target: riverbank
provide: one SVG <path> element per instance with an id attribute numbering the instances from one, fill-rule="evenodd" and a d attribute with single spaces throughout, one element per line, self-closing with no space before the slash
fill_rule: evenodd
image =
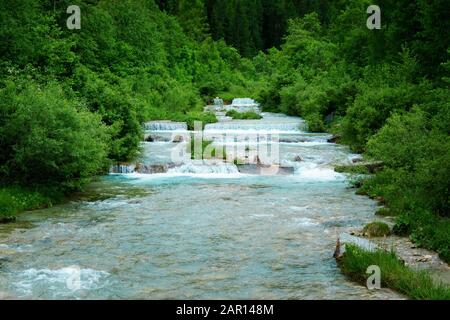
<path id="1" fill-rule="evenodd" d="M 371 266 L 378 266 L 381 271 L 381 286 L 390 288 L 411 298 L 417 300 L 450 300 L 450 286 L 441 283 L 432 278 L 428 272 L 415 270 L 405 265 L 397 256 L 393 251 L 376 250 L 371 252 L 352 245 L 345 245 L 345 253 L 337 259 L 341 271 L 351 279 L 365 286 L 368 278 L 367 270 Z"/>
<path id="2" fill-rule="evenodd" d="M 34 189 L 30 189 L 18 186 L 4 186 L 0 188 L 0 223 L 7 223 L 15 221 L 17 214 L 26 211 L 41 209 L 50 207 L 55 204 L 61 202 L 64 197 L 60 192 L 46 188 L 40 190 Z"/>
<path id="3" fill-rule="evenodd" d="M 383 196 L 386 190 L 380 189 L 389 187 L 379 184 L 376 189 L 371 183 L 384 168 L 383 162 L 366 162 L 361 159 L 354 160 L 352 165 L 338 166 L 334 168 L 336 172 L 354 175 L 353 184 L 357 189 L 356 194 L 366 196 L 377 201 L 381 208 L 374 214 L 384 222 L 374 222 L 365 226 L 363 230 L 353 230 L 350 234 L 362 237 L 370 237 L 365 231 L 368 226 L 377 224 L 386 226 L 388 231 L 384 233 L 384 237 L 371 239 L 382 249 L 375 252 L 370 252 L 359 247 L 350 246 L 344 255 L 338 259 L 338 264 L 342 272 L 354 281 L 365 285 L 368 277 L 366 271 L 369 266 L 375 265 L 380 267 L 382 274 L 382 285 L 406 295 L 412 299 L 450 300 L 450 288 L 448 278 L 450 274 L 449 264 L 450 260 L 450 224 L 448 219 L 438 217 L 428 211 L 405 211 L 397 212 L 391 208 Z M 389 221 L 390 226 L 383 224 Z M 338 139 L 332 142 L 339 143 Z"/>
<path id="4" fill-rule="evenodd" d="M 440 217 L 435 214 L 423 209 L 400 210 L 393 208 L 384 196 L 389 190 L 389 185 L 386 185 L 381 181 L 379 173 L 383 176 L 381 162 L 371 162 L 367 163 L 357 163 L 347 166 L 339 166 L 335 168 L 335 172 L 343 172 L 358 175 L 364 175 L 355 178 L 354 185 L 357 187 L 356 194 L 367 196 L 378 201 L 381 208 L 376 212 L 377 216 L 391 217 L 395 222 L 393 229 L 393 234 L 400 236 L 408 236 L 417 246 L 432 250 L 438 253 L 441 259 L 450 265 L 450 221 L 448 218 Z"/>

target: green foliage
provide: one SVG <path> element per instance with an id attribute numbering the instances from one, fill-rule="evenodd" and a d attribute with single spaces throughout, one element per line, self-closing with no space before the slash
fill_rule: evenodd
<path id="1" fill-rule="evenodd" d="M 355 246 L 350 245 L 346 245 L 346 251 L 338 263 L 343 273 L 347 275 L 354 280 L 365 285 L 368 277 L 366 271 L 369 266 L 375 265 L 379 267 L 381 271 L 381 283 L 383 287 L 388 287 L 408 296 L 412 299 L 423 300 L 450 300 L 450 287 L 441 283 L 436 283 L 428 273 L 424 271 L 415 271 L 409 268 L 399 261 L 394 253 L 380 250 L 375 252 L 369 252 Z"/>
<path id="2" fill-rule="evenodd" d="M 18 183 L 25 186 L 42 185 L 58 185 L 61 190 L 72 190 L 80 188 L 91 176 L 102 172 L 107 164 L 107 147 L 109 139 L 106 128 L 101 122 L 99 116 L 89 112 L 75 100 L 67 100 L 62 91 L 57 85 L 50 85 L 46 87 L 41 87 L 35 84 L 18 85 L 8 82 L 6 87 L 0 91 L 0 148 L 2 152 L 0 156 L 1 183 Z"/>
<path id="3" fill-rule="evenodd" d="M 70 1 L 23 0 L 0 2 L 0 119 L 0 184 L 47 187 L 54 186 L 65 191 L 78 189 L 93 176 L 104 171 L 110 161 L 130 161 L 137 155 L 142 137 L 141 124 L 146 121 L 166 119 L 186 122 L 192 130 L 196 120 L 206 124 L 218 121 L 214 115 L 201 113 L 203 105 L 217 95 L 228 101 L 238 96 L 252 96 L 262 103 L 264 110 L 304 117 L 311 131 L 331 130 L 353 149 L 385 163 L 384 169 L 369 178 L 365 177 L 359 192 L 383 200 L 389 211 L 399 217 L 397 229 L 404 229 L 416 241 L 448 258 L 448 229 L 450 160 L 449 49 L 450 21 L 445 15 L 448 4 L 444 0 L 434 1 L 380 0 L 379 4 L 383 9 L 382 30 L 368 30 L 365 25 L 369 1 L 229 0 L 167 0 L 147 1 L 143 0 L 79 1 L 82 12 L 82 30 L 66 30 L 66 11 Z M 258 118 L 253 114 L 232 114 L 234 118 Z M 415 222 L 409 218 L 412 212 L 418 215 Z"/>
<path id="4" fill-rule="evenodd" d="M 311 131 L 318 132 L 325 131 L 326 127 L 325 118 L 329 116 L 334 117 L 345 113 L 347 101 L 355 94 L 355 83 L 348 73 L 348 66 L 338 61 L 338 47 L 330 42 L 325 35 L 317 14 L 312 13 L 302 18 L 289 21 L 288 34 L 285 38 L 285 42 L 282 46 L 283 51 L 271 51 L 266 63 L 275 65 L 276 71 L 268 76 L 269 88 L 261 91 L 262 104 L 266 110 L 283 112 L 292 115 L 298 115 L 304 117 L 308 124 Z"/>
<path id="5" fill-rule="evenodd" d="M 322 20 L 326 20 L 329 7 L 324 0 L 305 1 L 285 0 L 253 0 L 249 1 L 231 0 L 226 1 L 216 0 L 205 0 L 206 5 L 208 20 L 212 36 L 215 40 L 225 39 L 228 44 L 233 46 L 238 49 L 243 56 L 252 56 L 256 54 L 261 50 L 269 49 L 273 47 L 279 47 L 282 43 L 282 39 L 288 27 L 288 19 L 301 16 L 307 13 L 314 11 L 318 12 Z M 169 2 L 174 3 L 183 3 L 183 0 L 174 0 Z M 158 3 L 167 2 L 159 0 Z"/>
<path id="6" fill-rule="evenodd" d="M 441 258 L 448 263 L 450 263 L 450 241 L 449 237 L 450 231 L 450 220 L 447 218 L 441 218 L 429 211 L 419 210 L 404 212 L 399 216 L 397 217 L 396 224 L 393 230 L 397 235 L 410 235 L 411 240 L 419 246 L 438 252 Z"/>
<path id="7" fill-rule="evenodd" d="M 58 201 L 61 199 L 61 195 L 58 191 L 52 190 L 44 190 L 38 191 L 17 186 L 13 186 L 9 187 L 0 187 L 0 221 L 12 221 L 17 213 L 26 210 L 32 210 L 41 208 L 50 207 L 54 201 Z"/>
<path id="8" fill-rule="evenodd" d="M 182 117 L 181 121 L 187 122 L 189 131 L 190 130 L 192 130 L 196 129 L 195 126 L 195 122 L 197 122 L 201 123 L 201 129 L 204 129 L 207 124 L 213 123 L 217 123 L 218 121 L 214 113 L 208 112 L 209 113 L 197 112 L 190 112 L 184 117 Z"/>
<path id="9" fill-rule="evenodd" d="M 415 60 L 410 57 L 406 51 L 402 62 L 393 66 L 389 65 L 377 65 L 365 68 L 364 76 L 357 86 L 357 94 L 353 102 L 348 106 L 347 113 L 343 122 L 343 129 L 344 141 L 348 143 L 356 151 L 364 151 L 367 140 L 381 128 L 392 113 L 403 111 L 409 111 L 414 104 L 422 103 L 427 96 L 427 92 L 430 88 L 426 82 L 418 85 L 411 83 L 414 77 L 416 66 Z"/>
<path id="10" fill-rule="evenodd" d="M 419 108 L 415 109 L 405 115 L 397 114 L 393 115 L 386 124 L 368 143 L 368 155 L 383 161 L 388 168 L 369 182 L 370 189 L 384 197 L 389 205 L 398 210 L 408 210 L 416 208 L 424 208 L 447 216 L 450 211 L 449 182 L 447 178 L 450 174 L 450 139 L 448 134 L 440 129 L 440 122 L 448 117 L 448 112 L 445 107 L 437 115 L 431 116 Z"/>
<path id="11" fill-rule="evenodd" d="M 235 110 L 231 110 L 226 113 L 226 116 L 230 117 L 235 120 L 257 120 L 262 119 L 262 116 L 254 112 L 248 111 L 250 112 L 239 112 Z"/>
<path id="12" fill-rule="evenodd" d="M 378 216 L 382 216 L 385 217 L 390 216 L 394 216 L 395 214 L 391 209 L 387 208 L 381 208 L 377 210 L 375 214 Z"/>
<path id="13" fill-rule="evenodd" d="M 176 18 L 164 13 L 151 1 L 136 0 L 118 1 L 80 1 L 83 17 L 81 30 L 66 30 L 66 9 L 71 3 L 67 0 L 62 0 L 49 5 L 45 0 L 27 1 L 13 4 L 0 3 L 0 16 L 5 23 L 0 28 L 0 38 L 5 45 L 1 47 L 0 70 L 1 99 L 0 144 L 2 151 L 0 157 L 1 183 L 46 186 L 55 184 L 64 191 L 78 189 L 92 176 L 105 171 L 110 161 L 130 161 L 138 155 L 142 133 L 142 123 L 149 120 L 168 119 L 186 121 L 191 129 L 195 120 L 204 124 L 218 121 L 214 115 L 201 113 L 205 100 L 231 88 L 237 91 L 245 91 L 248 83 L 256 83 L 252 62 L 242 60 L 238 52 L 221 41 L 215 42 L 208 37 L 206 27 L 206 12 L 202 1 L 177 3 L 172 12 L 181 15 Z"/>
<path id="14" fill-rule="evenodd" d="M 389 226 L 385 223 L 376 221 L 377 222 L 372 222 L 366 225 L 363 230 L 364 234 L 368 236 L 369 237 L 380 237 L 387 236 L 390 234 L 390 230 Z"/>

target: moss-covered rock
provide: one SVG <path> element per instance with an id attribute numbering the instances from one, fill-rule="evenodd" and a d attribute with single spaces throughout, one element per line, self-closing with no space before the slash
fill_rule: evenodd
<path id="1" fill-rule="evenodd" d="M 364 235 L 368 237 L 381 237 L 388 236 L 390 233 L 390 229 L 388 225 L 386 223 L 382 222 L 373 222 L 366 225 L 363 230 Z"/>

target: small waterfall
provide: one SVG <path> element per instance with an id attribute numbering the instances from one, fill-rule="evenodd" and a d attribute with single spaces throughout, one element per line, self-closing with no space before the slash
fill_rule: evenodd
<path id="1" fill-rule="evenodd" d="M 217 98 L 214 99 L 214 106 L 221 107 L 223 107 L 224 103 L 225 102 L 221 99 L 217 97 Z"/>
<path id="2" fill-rule="evenodd" d="M 334 171 L 334 169 L 326 165 L 320 165 L 316 163 L 310 162 L 306 162 L 293 163 L 295 170 L 295 175 L 303 180 L 322 181 L 329 181 L 340 180 L 345 179 L 343 175 Z"/>
<path id="3" fill-rule="evenodd" d="M 204 161 L 198 160 L 200 161 L 193 161 L 189 163 L 183 165 L 169 170 L 168 173 L 177 174 L 221 174 L 225 175 L 232 174 L 239 174 L 238 168 L 233 164 L 221 162 L 210 162 Z"/>
<path id="4" fill-rule="evenodd" d="M 205 126 L 205 132 L 212 131 L 243 131 L 245 130 L 250 131 L 271 132 L 269 131 L 282 132 L 299 132 L 304 129 L 305 123 L 300 121 L 289 123 L 268 123 L 253 121 L 242 121 L 238 122 L 223 122 L 219 123 L 209 124 Z"/>
<path id="5" fill-rule="evenodd" d="M 110 167 L 110 173 L 119 174 L 129 174 L 134 173 L 136 169 L 136 165 L 132 164 L 117 164 Z"/>
<path id="6" fill-rule="evenodd" d="M 133 164 L 119 164 L 115 165 L 110 168 L 110 173 L 121 174 L 131 174 L 135 173 L 146 174 L 156 174 L 167 173 L 171 169 L 176 167 L 177 165 L 172 163 L 162 164 L 156 164 L 148 165 L 139 163 L 135 165 Z"/>
<path id="7" fill-rule="evenodd" d="M 260 105 L 254 100 L 250 98 L 237 98 L 233 100 L 231 105 L 225 105 L 222 99 L 217 98 L 213 100 L 215 104 L 204 107 L 204 112 L 225 112 L 233 110 L 239 112 L 252 112 L 261 113 Z"/>
<path id="8" fill-rule="evenodd" d="M 235 98 L 232 102 L 232 106 L 236 107 L 247 106 L 255 106 L 259 107 L 259 104 L 254 100 L 250 98 Z"/>
<path id="9" fill-rule="evenodd" d="M 232 101 L 231 107 L 230 105 L 227 109 L 227 111 L 231 110 L 235 110 L 239 112 L 254 112 L 259 113 L 261 112 L 260 107 L 260 105 L 254 100 L 250 98 L 237 98 Z"/>
<path id="10" fill-rule="evenodd" d="M 188 128 L 187 124 L 183 122 L 160 121 L 152 121 L 144 124 L 144 126 L 145 130 L 150 131 L 186 131 Z"/>

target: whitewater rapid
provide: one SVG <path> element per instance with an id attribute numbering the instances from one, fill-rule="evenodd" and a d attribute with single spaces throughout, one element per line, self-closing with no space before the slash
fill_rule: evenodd
<path id="1" fill-rule="evenodd" d="M 141 155 L 136 163 L 117 164 L 109 175 L 90 185 L 84 192 L 65 204 L 20 215 L 16 223 L 0 226 L 0 297 L 40 299 L 379 299 L 402 298 L 389 290 L 371 291 L 350 281 L 340 273 L 332 256 L 337 236 L 372 220 L 377 205 L 373 200 L 353 194 L 345 175 L 334 172 L 334 165 L 349 163 L 354 157 L 346 147 L 328 143 L 329 135 L 308 133 L 303 119 L 263 112 L 263 119 L 255 121 L 234 121 L 223 117 L 220 123 L 207 125 L 203 133 L 217 147 L 228 147 L 232 150 L 244 150 L 249 158 L 265 148 L 277 151 L 272 163 L 240 166 L 233 161 L 173 159 L 174 148 L 188 149 L 184 138 L 189 134 L 185 123 L 155 122 L 145 124 L 147 142 L 143 142 Z M 283 169 L 281 174 L 269 174 L 277 166 Z"/>

